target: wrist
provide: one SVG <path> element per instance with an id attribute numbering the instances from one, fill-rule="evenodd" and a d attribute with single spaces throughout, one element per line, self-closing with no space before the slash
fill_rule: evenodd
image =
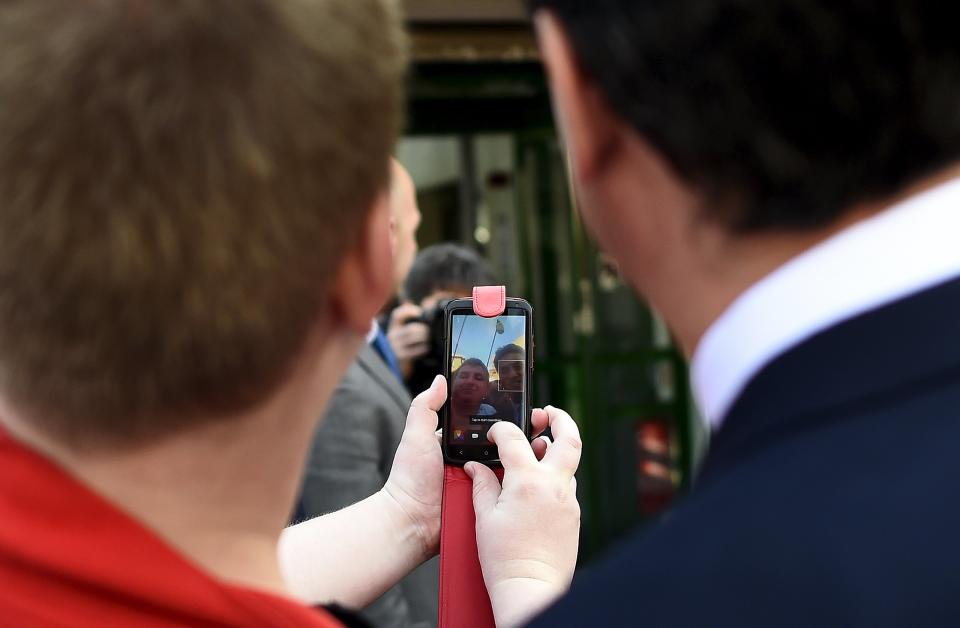
<path id="1" fill-rule="evenodd" d="M 523 625 L 558 599 L 566 592 L 568 586 L 535 578 L 519 577 L 501 581 L 487 588 L 497 628 L 511 628 Z"/>
<path id="2" fill-rule="evenodd" d="M 424 562 L 437 554 L 439 546 L 439 520 L 434 526 L 407 504 L 408 500 L 402 490 L 395 489 L 389 480 L 375 496 L 380 502 L 394 532 L 394 540 L 398 548 L 404 548 L 417 565 Z"/>

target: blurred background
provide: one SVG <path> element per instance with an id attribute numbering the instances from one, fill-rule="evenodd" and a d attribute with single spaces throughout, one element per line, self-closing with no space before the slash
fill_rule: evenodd
<path id="1" fill-rule="evenodd" d="M 511 295 L 524 297 L 533 304 L 537 367 L 531 395 L 537 405 L 550 403 L 567 409 L 579 423 L 585 447 L 578 483 L 583 513 L 581 564 L 590 560 L 625 533 L 665 510 L 687 487 L 707 440 L 690 397 L 686 364 L 659 318 L 622 283 L 615 265 L 596 250 L 585 233 L 576 212 L 563 152 L 554 127 L 546 82 L 522 0 L 405 0 L 413 51 L 406 130 L 397 155 L 416 183 L 423 221 L 417 236 L 421 247 L 452 240 L 473 247 L 486 258 Z"/>

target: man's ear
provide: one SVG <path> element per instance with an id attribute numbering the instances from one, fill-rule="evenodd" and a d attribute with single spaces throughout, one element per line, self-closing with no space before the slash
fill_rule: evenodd
<path id="1" fill-rule="evenodd" d="M 360 232 L 355 246 L 346 255 L 342 262 L 336 279 L 332 296 L 333 310 L 340 322 L 356 332 L 366 334 L 370 329 L 371 321 L 389 299 L 393 284 L 393 262 L 391 244 L 391 213 L 388 193 L 384 192 L 378 196 Z"/>
<path id="2" fill-rule="evenodd" d="M 589 184 L 602 174 L 619 145 L 621 122 L 608 105 L 596 83 L 583 73 L 570 41 L 559 19 L 550 10 L 540 10 L 533 16 L 541 55 L 546 68 L 553 98 L 555 115 L 563 135 L 576 182 L 582 184 Z"/>

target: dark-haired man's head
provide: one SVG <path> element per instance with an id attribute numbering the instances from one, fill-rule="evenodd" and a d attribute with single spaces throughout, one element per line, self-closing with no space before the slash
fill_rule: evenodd
<path id="1" fill-rule="evenodd" d="M 499 390 L 506 392 L 518 392 L 523 390 L 523 381 L 525 358 L 525 351 L 519 346 L 512 343 L 499 348 L 495 354 L 494 361 L 499 377 Z"/>
<path id="2" fill-rule="evenodd" d="M 950 166 L 960 155 L 960 41 L 953 28 L 951 4 L 905 0 L 883 3 L 824 0 L 531 0 L 560 124 L 564 133 L 585 221 L 603 248 L 620 264 L 626 278 L 662 311 L 682 339 L 695 340 L 706 309 L 717 315 L 742 288 L 839 227 L 884 205 L 915 183 Z M 708 294 L 714 302 L 691 309 L 689 299 Z"/>
<path id="3" fill-rule="evenodd" d="M 960 156 L 960 63 L 960 40 L 950 25 L 957 13 L 949 4 L 908 0 L 877 3 L 822 0 L 596 0 L 531 0 L 533 9 L 547 8 L 560 19 L 582 69 L 609 107 L 663 156 L 670 168 L 706 198 L 705 213 L 739 231 L 823 227 L 854 203 L 893 195 L 914 179 L 938 169 Z"/>
<path id="4" fill-rule="evenodd" d="M 446 299 L 468 296 L 474 286 L 493 284 L 493 277 L 488 265 L 476 252 L 464 246 L 453 243 L 441 243 L 424 248 L 417 256 L 405 280 L 403 293 L 405 298 L 427 310 Z"/>

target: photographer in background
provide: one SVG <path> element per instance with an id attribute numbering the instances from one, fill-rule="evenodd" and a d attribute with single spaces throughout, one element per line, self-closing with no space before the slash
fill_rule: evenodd
<path id="1" fill-rule="evenodd" d="M 416 394 L 428 387 L 435 376 L 441 372 L 443 351 L 442 306 L 450 299 L 470 296 L 473 286 L 494 284 L 494 278 L 486 262 L 475 251 L 456 243 L 442 243 L 427 247 L 417 256 L 404 282 L 402 291 L 403 303 L 393 310 L 390 316 L 387 334 L 391 347 L 396 354 L 409 391 Z"/>

